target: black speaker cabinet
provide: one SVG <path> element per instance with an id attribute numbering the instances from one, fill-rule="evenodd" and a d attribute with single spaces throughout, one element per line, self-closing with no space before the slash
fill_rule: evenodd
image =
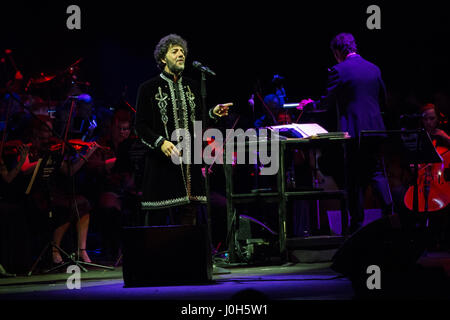
<path id="1" fill-rule="evenodd" d="M 383 217 L 370 223 L 359 230 L 346 240 L 333 258 L 333 262 L 331 268 L 347 277 L 351 280 L 356 293 L 360 295 L 368 293 L 366 282 L 369 276 L 366 269 L 373 264 L 380 268 L 382 274 L 383 294 L 390 290 L 391 293 L 400 291 L 396 288 L 400 286 L 400 280 L 411 275 L 415 270 L 416 262 L 426 249 L 426 231 L 423 227 L 418 227 L 408 224 L 403 224 L 399 222 L 398 216 L 394 215 L 395 216 Z"/>
<path id="2" fill-rule="evenodd" d="M 193 283 L 207 283 L 212 281 L 212 262 L 210 246 L 208 239 L 206 226 L 183 226 L 178 226 L 127 227 L 123 229 L 123 277 L 125 287 L 151 286 L 158 285 L 171 285 Z"/>
<path id="3" fill-rule="evenodd" d="M 332 269 L 345 275 L 351 275 L 355 273 L 365 272 L 367 266 L 374 264 L 385 267 L 388 270 L 404 270 L 410 265 L 416 262 L 425 249 L 425 231 L 421 228 L 407 227 L 403 226 L 398 222 L 392 223 L 392 221 L 399 221 L 397 216 L 391 216 L 378 219 L 363 227 L 346 240 L 333 258 L 333 262 Z"/>

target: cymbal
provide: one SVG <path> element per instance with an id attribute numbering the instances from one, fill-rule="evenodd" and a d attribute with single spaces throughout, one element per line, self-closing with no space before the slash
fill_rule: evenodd
<path id="1" fill-rule="evenodd" d="M 36 77 L 31 77 L 29 80 L 29 84 L 40 84 L 45 83 L 55 78 L 65 74 L 68 73 L 68 74 L 72 74 L 76 71 L 75 68 L 79 69 L 78 68 L 79 63 L 84 59 L 80 58 L 68 67 L 62 70 L 57 72 L 54 74 L 47 74 L 47 75 L 42 72 Z"/>
<path id="2" fill-rule="evenodd" d="M 83 58 L 80 58 L 68 67 L 64 69 L 64 70 L 59 73 L 63 74 L 67 74 L 71 75 L 78 72 L 80 68 L 79 65 Z"/>
<path id="3" fill-rule="evenodd" d="M 68 68 L 73 67 L 79 64 L 83 59 L 84 58 L 80 58 L 70 66 L 68 66 L 70 67 Z"/>

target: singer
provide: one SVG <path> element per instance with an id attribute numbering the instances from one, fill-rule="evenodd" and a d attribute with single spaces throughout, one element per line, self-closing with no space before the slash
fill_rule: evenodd
<path id="1" fill-rule="evenodd" d="M 181 156 L 175 145 L 178 141 L 171 142 L 172 133 L 179 129 L 189 130 L 190 136 L 194 139 L 193 128 L 194 122 L 202 119 L 202 115 L 199 86 L 192 80 L 182 76 L 188 51 L 187 42 L 177 34 L 169 34 L 161 39 L 154 50 L 154 57 L 159 68 L 162 72 L 157 76 L 141 84 L 138 92 L 136 118 L 136 133 L 143 143 L 149 148 L 144 175 L 142 206 L 142 210 L 154 210 L 150 215 L 150 225 L 166 225 L 168 214 L 178 221 L 170 221 L 179 224 L 195 225 L 198 205 L 206 202 L 206 195 L 202 178 L 202 167 L 198 164 L 176 164 L 172 161 L 171 156 Z M 218 105 L 208 111 L 211 120 L 216 121 L 222 116 L 226 116 L 232 103 Z M 193 148 L 187 148 L 188 156 L 193 160 Z M 193 145 L 193 141 L 184 141 L 185 145 Z M 179 140 L 183 137 L 177 135 Z"/>

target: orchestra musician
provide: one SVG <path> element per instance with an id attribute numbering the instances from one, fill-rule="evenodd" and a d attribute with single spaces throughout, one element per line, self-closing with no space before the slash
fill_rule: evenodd
<path id="1" fill-rule="evenodd" d="M 23 172 L 31 177 L 40 162 L 43 167 L 42 175 L 36 179 L 30 193 L 30 198 L 33 205 L 38 211 L 43 212 L 54 211 L 56 220 L 56 226 L 53 232 L 53 242 L 56 246 L 60 247 L 63 238 L 71 223 L 76 224 L 78 240 L 78 246 L 80 250 L 79 259 L 84 262 L 91 262 L 86 250 L 86 245 L 89 223 L 91 206 L 87 199 L 79 194 L 74 194 L 73 185 L 71 178 L 85 164 L 85 160 L 77 155 L 61 154 L 61 149 L 52 151 L 52 142 L 54 142 L 52 132 L 53 124 L 52 120 L 49 116 L 41 115 L 37 115 L 39 119 L 33 119 L 32 124 L 32 132 L 30 152 L 23 166 Z M 54 247 L 52 251 L 52 261 L 55 266 L 64 262 L 58 249 Z M 85 159 L 89 159 L 93 152 L 98 148 L 98 144 L 93 142 L 84 156 Z"/>
<path id="2" fill-rule="evenodd" d="M 359 56 L 354 36 L 348 33 L 341 33 L 333 38 L 330 45 L 333 54 L 338 63 L 329 70 L 329 74 L 326 95 L 315 101 L 311 99 L 302 100 L 297 108 L 301 110 L 315 107 L 321 109 L 336 107 L 340 127 L 340 131 L 347 132 L 353 138 L 354 143 L 348 153 L 348 168 L 353 171 L 348 172 L 349 208 L 351 218 L 350 233 L 354 232 L 361 227 L 364 219 L 364 212 L 363 208 L 365 188 L 370 184 L 373 188 L 381 203 L 383 214 L 387 215 L 392 213 L 392 199 L 388 182 L 385 172 L 384 161 L 382 157 L 377 154 L 377 146 L 365 146 L 365 150 L 357 150 L 361 130 L 386 130 L 380 110 L 386 105 L 386 93 L 380 70 L 376 65 Z"/>
<path id="3" fill-rule="evenodd" d="M 421 107 L 422 123 L 423 128 L 428 132 L 432 140 L 436 142 L 436 146 L 440 146 L 450 148 L 450 136 L 446 132 L 439 128 L 439 126 L 442 121 L 442 116 L 435 105 L 430 103 L 428 103 Z"/>
<path id="4" fill-rule="evenodd" d="M 283 84 L 285 78 L 277 74 L 272 78 L 273 91 L 262 98 L 259 86 L 257 86 L 254 93 L 253 93 L 248 101 L 249 106 L 253 109 L 253 114 L 258 111 L 263 113 L 263 115 L 254 120 L 254 127 L 256 128 L 277 125 L 289 124 L 293 123 L 295 119 L 292 111 L 284 108 L 283 107 L 287 100 L 286 92 Z M 261 110 L 255 110 L 255 101 L 262 103 Z"/>
<path id="5" fill-rule="evenodd" d="M 441 249 L 450 247 L 450 223 L 449 219 L 450 181 L 450 137 L 445 131 L 440 128 L 445 119 L 444 116 L 435 105 L 431 103 L 427 103 L 420 108 L 421 120 L 421 125 L 429 135 L 437 151 L 440 155 L 443 161 L 442 163 L 426 164 L 420 169 L 418 175 L 419 195 L 419 211 L 423 211 L 423 202 L 425 190 L 425 184 L 427 184 L 428 192 L 427 198 L 428 206 L 427 212 L 437 212 L 440 214 L 430 215 L 430 227 L 432 238 L 431 237 L 430 249 Z M 405 196 L 405 203 L 410 209 L 412 205 L 411 196 L 412 188 L 411 186 Z"/>
<path id="6" fill-rule="evenodd" d="M 256 120 L 254 124 L 255 128 L 257 128 L 275 125 L 288 124 L 292 123 L 292 116 L 287 110 L 282 108 L 282 103 L 279 96 L 275 94 L 269 94 L 264 97 L 263 103 L 267 109 L 265 113 L 261 117 Z M 254 109 L 254 96 L 249 101 L 250 106 Z"/>
<path id="7" fill-rule="evenodd" d="M 30 266 L 31 258 L 31 251 L 28 232 L 28 223 L 25 210 L 22 199 L 17 194 L 16 185 L 15 181 L 20 173 L 29 151 L 29 146 L 19 141 L 8 141 L 1 146 L 0 150 L 0 250 L 0 278 L 25 273 Z M 3 155 L 9 158 L 16 158 L 12 161 L 4 161 Z M 9 142 L 15 142 L 10 145 Z"/>
<path id="8" fill-rule="evenodd" d="M 127 207 L 130 194 L 136 194 L 135 183 L 133 173 L 133 166 L 130 159 L 130 150 L 135 140 L 132 134 L 132 116 L 128 110 L 118 109 L 114 114 L 109 129 L 104 136 L 101 137 L 96 141 L 103 147 L 98 149 L 90 158 L 86 166 L 86 172 L 89 177 L 86 189 L 90 195 L 89 199 L 95 203 L 96 211 L 96 217 L 102 237 L 102 247 L 105 257 L 110 260 L 116 260 L 120 246 L 120 227 L 122 226 L 123 214 L 129 211 Z"/>

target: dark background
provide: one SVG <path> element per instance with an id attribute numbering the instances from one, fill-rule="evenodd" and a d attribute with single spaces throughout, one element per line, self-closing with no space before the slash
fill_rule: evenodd
<path id="1" fill-rule="evenodd" d="M 127 1 L 103 3 L 73 1 L 26 3 L 17 2 L 2 4 L 0 16 L 0 55 L 5 58 L 4 49 L 10 49 L 17 65 L 25 77 L 34 76 L 41 72 L 51 74 L 66 68 L 82 57 L 80 79 L 91 82 L 91 86 L 87 89 L 97 104 L 107 107 L 116 105 L 122 95 L 134 106 L 139 84 L 159 73 L 153 55 L 154 48 L 160 38 L 170 33 L 177 33 L 188 41 L 189 50 L 185 74 L 195 79 L 201 74 L 190 66 L 195 59 L 215 70 L 217 76 L 208 80 L 208 101 L 210 105 L 220 102 L 235 102 L 234 113 L 247 109 L 247 100 L 259 80 L 264 94 L 271 92 L 270 81 L 275 73 L 284 76 L 288 101 L 297 102 L 304 98 L 317 98 L 324 93 L 327 77 L 327 69 L 336 63 L 329 49 L 329 42 L 338 32 L 352 32 L 356 38 L 361 56 L 381 67 L 389 96 L 389 107 L 394 115 L 393 119 L 404 113 L 415 113 L 420 103 L 435 102 L 447 115 L 449 110 L 449 47 L 450 15 L 443 4 L 430 1 L 396 3 L 368 2 L 333 4 L 321 1 L 279 1 L 219 1 L 199 2 L 151 1 L 141 2 Z M 75 3 L 81 7 L 81 30 L 69 30 L 65 27 L 68 15 L 65 8 Z M 366 27 L 367 7 L 375 3 L 381 7 L 381 30 L 370 30 Z M 13 77 L 14 72 L 7 58 L 1 69 L 1 85 Z"/>

